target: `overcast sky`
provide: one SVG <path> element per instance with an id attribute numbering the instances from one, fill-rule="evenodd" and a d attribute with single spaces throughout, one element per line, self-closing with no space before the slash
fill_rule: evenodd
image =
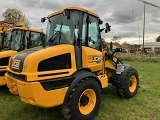
<path id="1" fill-rule="evenodd" d="M 133 44 L 137 44 L 142 43 L 143 29 L 143 18 L 144 5 L 143 3 L 136 0 L 0 0 L 0 20 L 4 20 L 2 13 L 8 8 L 17 9 L 22 11 L 30 22 L 32 28 L 36 28 L 45 30 L 46 28 L 46 24 L 40 22 L 40 18 L 47 16 L 53 12 L 57 10 L 65 8 L 69 6 L 80 6 L 95 12 L 100 15 L 101 19 L 105 22 L 104 23 L 108 22 L 111 26 L 111 32 L 110 32 L 106 34 L 102 33 L 102 37 L 106 39 L 106 41 L 110 41 L 113 36 L 120 36 L 121 38 L 121 43 L 126 41 L 129 43 Z M 159 36 L 160 34 L 160 9 L 147 4 L 146 5 L 146 12 L 145 37 L 145 41 L 155 41 L 155 38 Z M 156 5 L 160 7 L 160 0 L 143 0 Z M 138 33 L 138 29 L 139 27 L 139 31 Z M 139 40 L 139 36 L 140 34 L 140 38 Z"/>

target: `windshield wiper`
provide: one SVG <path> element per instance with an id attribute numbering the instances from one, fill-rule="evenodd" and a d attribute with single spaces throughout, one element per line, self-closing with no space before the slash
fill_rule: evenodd
<path id="1" fill-rule="evenodd" d="M 59 33 L 60 35 L 60 31 L 56 31 L 51 37 L 49 40 L 49 42 L 51 42 L 55 41 L 58 35 Z"/>
<path id="2" fill-rule="evenodd" d="M 63 21 L 60 27 L 60 31 L 56 31 L 51 37 L 48 41 L 51 43 L 55 41 L 59 34 L 59 42 L 60 44 L 61 35 L 62 31 L 61 33 L 62 29 Z"/>

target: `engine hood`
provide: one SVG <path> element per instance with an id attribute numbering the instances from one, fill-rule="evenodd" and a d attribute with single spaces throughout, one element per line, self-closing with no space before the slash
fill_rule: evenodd
<path id="1" fill-rule="evenodd" d="M 10 64 L 11 62 L 10 67 L 11 69 L 17 72 L 22 72 L 23 66 L 24 61 L 26 57 L 33 53 L 38 51 L 44 49 L 43 47 L 37 47 L 29 49 L 23 51 L 19 53 L 14 56 L 12 56 L 11 60 Z M 13 65 L 13 64 L 16 64 L 14 68 Z"/>
<path id="2" fill-rule="evenodd" d="M 7 50 L 3 51 L 0 51 L 0 58 L 10 57 L 15 54 L 17 53 L 17 51 L 11 50 Z"/>
<path id="3" fill-rule="evenodd" d="M 17 68 L 14 68 L 14 71 L 17 72 L 23 72 L 32 73 L 37 72 L 37 70 L 39 62 L 40 62 L 46 59 L 56 56 L 67 53 L 71 53 L 74 52 L 74 46 L 72 45 L 67 45 L 63 44 L 65 45 L 59 45 L 43 48 L 45 47 L 39 47 L 27 50 L 20 53 L 13 57 L 11 61 L 11 66 L 9 67 L 13 70 L 12 64 L 13 66 L 14 62 L 17 62 Z"/>

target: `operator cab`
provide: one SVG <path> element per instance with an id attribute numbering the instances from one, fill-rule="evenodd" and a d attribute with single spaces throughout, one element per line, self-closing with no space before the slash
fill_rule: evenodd
<path id="1" fill-rule="evenodd" d="M 52 45 L 69 44 L 76 46 L 87 46 L 101 51 L 102 50 L 101 37 L 100 33 L 104 30 L 104 28 L 102 29 L 101 30 L 99 25 L 103 23 L 103 21 L 99 19 L 99 15 L 96 14 L 90 11 L 85 11 L 87 10 L 81 9 L 80 11 L 73 8 L 70 9 L 65 9 L 64 11 L 52 14 L 50 16 L 42 18 L 41 21 L 41 22 L 45 22 L 46 19 L 48 19 L 47 29 L 46 34 L 46 40 L 48 44 L 48 45 Z M 106 27 L 105 32 L 109 32 L 110 31 L 110 27 L 108 23 L 106 23 Z"/>
<path id="2" fill-rule="evenodd" d="M 6 49 L 11 50 L 21 51 L 22 50 L 31 48 L 42 45 L 42 36 L 41 32 L 32 31 L 28 29 L 21 29 L 15 28 L 10 30 L 9 30 L 6 40 L 5 47 Z"/>

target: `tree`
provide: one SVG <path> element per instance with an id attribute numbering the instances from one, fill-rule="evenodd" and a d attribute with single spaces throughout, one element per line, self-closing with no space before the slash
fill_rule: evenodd
<path id="1" fill-rule="evenodd" d="M 104 38 L 100 38 L 102 39 L 102 43 L 103 47 L 106 51 L 108 51 L 108 47 L 106 42 Z"/>
<path id="2" fill-rule="evenodd" d="M 110 51 L 112 51 L 113 47 L 112 40 L 110 43 Z"/>
<path id="3" fill-rule="evenodd" d="M 121 44 L 130 44 L 126 41 L 125 41 Z"/>
<path id="4" fill-rule="evenodd" d="M 20 23 L 24 26 L 29 26 L 29 22 L 25 17 L 22 12 L 22 11 L 15 9 L 11 9 L 9 8 L 4 12 L 2 14 L 5 19 L 4 21 L 10 23 L 12 23 L 16 25 L 20 25 Z"/>
<path id="5" fill-rule="evenodd" d="M 159 35 L 156 39 L 156 42 L 160 42 L 160 37 Z"/>
<path id="6" fill-rule="evenodd" d="M 120 42 L 118 41 L 122 38 L 119 36 L 112 36 L 114 37 L 110 40 L 117 42 Z"/>

